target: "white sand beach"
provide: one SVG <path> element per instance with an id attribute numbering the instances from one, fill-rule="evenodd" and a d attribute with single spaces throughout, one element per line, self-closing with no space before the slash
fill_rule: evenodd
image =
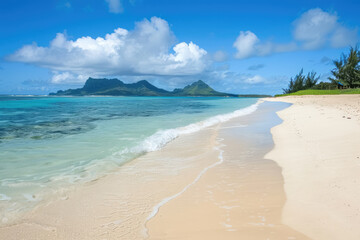
<path id="1" fill-rule="evenodd" d="M 286 195 L 286 201 L 282 215 L 282 222 L 314 239 L 360 239 L 360 103 L 360 95 L 336 95 L 334 96 L 304 96 L 273 98 L 266 100 L 271 101 L 281 101 L 293 103 L 293 105 L 277 114 L 285 121 L 272 129 L 275 148 L 265 156 L 277 162 L 282 169 L 282 174 L 284 178 L 284 188 Z"/>
<path id="2" fill-rule="evenodd" d="M 293 103 L 290 107 L 284 103 L 263 102 L 255 113 L 228 121 L 176 139 L 159 151 L 149 153 L 124 165 L 112 174 L 58 195 L 51 200 L 28 213 L 16 222 L 0 228 L 0 239 L 245 239 L 249 240 L 266 239 L 360 239 L 360 158 L 360 96 L 314 96 L 273 98 L 265 100 Z M 276 112 L 283 121 L 277 117 Z"/>

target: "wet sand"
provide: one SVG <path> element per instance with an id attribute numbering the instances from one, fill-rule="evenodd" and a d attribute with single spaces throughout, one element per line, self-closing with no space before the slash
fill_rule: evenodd
<path id="1" fill-rule="evenodd" d="M 273 146 L 269 129 L 280 122 L 274 112 L 284 107 L 264 103 L 255 114 L 239 119 L 232 120 L 219 126 L 217 138 L 221 139 L 220 146 L 223 151 L 224 162 L 215 168 L 210 169 L 206 175 L 194 186 L 177 198 L 162 207 L 156 217 L 147 223 L 149 230 L 150 239 L 245 239 L 249 240 L 262 239 L 309 239 L 304 235 L 281 223 L 282 208 L 285 202 L 285 194 L 283 188 L 283 180 L 280 167 L 274 162 L 263 157 Z"/>
<path id="2" fill-rule="evenodd" d="M 281 123 L 275 112 L 288 107 L 286 103 L 263 103 L 255 113 L 242 117 L 187 135 L 183 135 L 167 145 L 160 151 L 149 153 L 124 165 L 112 174 L 87 184 L 80 186 L 69 192 L 59 195 L 53 200 L 36 208 L 11 225 L 0 228 L 0 239 L 210 239 L 308 239 L 304 234 L 282 223 L 282 209 L 286 200 L 281 169 L 273 160 L 264 159 L 264 155 L 272 149 L 273 145 L 270 128 Z"/>
<path id="3" fill-rule="evenodd" d="M 188 135 L 173 141 L 160 151 L 149 153 L 122 166 L 115 173 L 79 187 L 74 190 L 58 197 L 46 205 L 40 206 L 24 216 L 21 220 L 5 227 L 0 227 L 0 239 L 145 239 L 147 235 L 145 227 L 146 220 L 156 205 L 163 199 L 179 192 L 197 176 L 200 171 L 209 165 L 217 161 L 217 153 L 207 147 L 214 145 L 216 130 L 208 129 L 192 135 Z"/>

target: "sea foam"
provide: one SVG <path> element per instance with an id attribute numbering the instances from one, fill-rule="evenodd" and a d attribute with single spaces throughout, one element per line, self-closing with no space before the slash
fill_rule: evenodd
<path id="1" fill-rule="evenodd" d="M 241 109 L 235 111 L 230 113 L 217 115 L 196 123 L 190 124 L 186 126 L 172 129 L 161 130 L 150 136 L 146 138 L 138 145 L 129 149 L 129 147 L 121 151 L 116 153 L 115 155 L 121 155 L 129 153 L 138 154 L 142 154 L 147 152 L 151 152 L 159 150 L 165 146 L 169 142 L 182 135 L 194 133 L 201 130 L 229 120 L 238 117 L 244 116 L 252 113 L 257 110 L 260 100 L 258 102 L 245 108 Z"/>

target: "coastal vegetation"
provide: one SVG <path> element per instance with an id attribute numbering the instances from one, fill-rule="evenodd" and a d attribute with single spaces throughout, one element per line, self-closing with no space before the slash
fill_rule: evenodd
<path id="1" fill-rule="evenodd" d="M 283 94 L 275 96 L 300 95 L 322 95 L 345 94 L 360 94 L 360 52 L 358 47 L 350 47 L 348 54 L 342 53 L 339 59 L 333 61 L 335 68 L 331 71 L 332 77 L 329 77 L 330 82 L 323 82 L 317 83 L 321 76 L 317 76 L 316 72 L 312 71 L 305 76 L 303 73 L 303 69 L 293 78 L 291 78 L 287 89 L 283 89 Z"/>
<path id="2" fill-rule="evenodd" d="M 341 59 L 335 60 L 333 62 L 335 66 L 335 67 L 331 72 L 333 76 L 328 79 L 332 81 L 333 82 L 339 82 L 343 85 L 349 88 L 353 88 L 360 87 L 360 52 L 358 48 L 359 47 L 352 48 L 354 47 L 350 47 L 349 52 L 349 54 L 347 55 L 343 53 L 340 58 Z"/>
<path id="3" fill-rule="evenodd" d="M 294 96 L 299 95 L 297 96 L 306 95 L 330 95 L 349 94 L 360 94 L 360 88 L 356 88 L 358 89 L 313 89 L 301 90 L 293 93 L 276 95 L 274 96 Z"/>
<path id="4" fill-rule="evenodd" d="M 287 89 L 283 89 L 284 94 L 287 94 L 296 92 L 302 90 L 313 88 L 316 84 L 320 77 L 319 75 L 318 77 L 316 72 L 311 72 L 309 73 L 305 76 L 303 73 L 303 69 L 301 69 L 301 71 L 293 78 L 291 78 Z"/>

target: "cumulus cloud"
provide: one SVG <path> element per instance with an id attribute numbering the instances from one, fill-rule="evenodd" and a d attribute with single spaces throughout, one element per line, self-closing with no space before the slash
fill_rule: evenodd
<path id="1" fill-rule="evenodd" d="M 333 32 L 337 24 L 337 16 L 325 12 L 318 8 L 314 9 L 311 9 L 303 14 L 301 16 L 299 19 L 295 20 L 294 25 L 294 39 L 304 42 L 304 48 L 309 49 L 314 49 L 319 47 L 323 45 L 327 39 L 326 39 L 329 34 Z"/>
<path id="2" fill-rule="evenodd" d="M 51 79 L 51 82 L 56 84 L 71 83 L 81 83 L 85 81 L 89 78 L 89 76 L 80 74 L 79 75 L 75 75 L 69 72 L 61 72 L 53 71 L 53 75 Z"/>
<path id="3" fill-rule="evenodd" d="M 264 56 L 272 54 L 272 53 L 281 52 L 293 51 L 297 48 L 296 43 L 279 44 L 268 41 L 263 43 L 253 32 L 249 31 L 241 31 L 239 35 L 233 45 L 237 50 L 235 57 L 241 59 L 248 58 L 254 56 Z"/>
<path id="4" fill-rule="evenodd" d="M 339 21 L 338 16 L 334 13 L 326 12 L 319 8 L 314 9 L 311 9 L 304 13 L 297 19 L 293 23 L 293 34 L 294 40 L 288 43 L 283 44 L 275 43 L 271 41 L 261 41 L 252 31 L 241 31 L 233 45 L 237 50 L 235 57 L 241 59 L 256 56 L 264 56 L 279 52 L 289 52 L 301 49 L 310 50 L 317 49 L 324 46 L 328 46 L 336 48 L 346 47 L 347 46 L 356 44 L 358 40 L 358 29 L 351 29 L 345 26 Z"/>
<path id="5" fill-rule="evenodd" d="M 119 13 L 123 12 L 123 9 L 122 4 L 120 0 L 104 0 L 108 3 L 109 7 L 109 12 L 114 13 Z"/>
<path id="6" fill-rule="evenodd" d="M 349 29 L 339 22 L 338 17 L 336 13 L 332 13 L 326 12 L 319 8 L 314 8 L 316 9 L 311 9 L 303 14 L 302 14 L 300 18 L 294 21 L 294 38 L 302 43 L 304 49 L 315 49 L 327 45 L 337 48 L 355 44 L 358 39 L 357 33 L 357 29 Z"/>
<path id="7" fill-rule="evenodd" d="M 8 57 L 9 60 L 31 64 L 50 69 L 54 72 L 53 82 L 59 83 L 67 81 L 73 81 L 78 82 L 85 76 L 91 76 L 140 75 L 188 75 L 199 74 L 208 67 L 207 52 L 192 42 L 187 43 L 183 42 L 174 45 L 175 38 L 166 21 L 157 17 L 153 17 L 150 21 L 146 19 L 136 24 L 135 29 L 130 31 L 122 28 L 115 29 L 113 33 L 108 34 L 104 37 L 82 37 L 75 40 L 69 40 L 66 34 L 58 33 L 47 47 L 39 46 L 35 43 L 31 45 L 26 45 Z"/>
<path id="8" fill-rule="evenodd" d="M 250 56 L 255 54 L 257 46 L 257 44 L 259 41 L 258 37 L 253 33 L 250 31 L 241 31 L 239 35 L 233 45 L 237 50 L 237 52 L 235 56 L 237 58 L 245 58 L 250 57 Z"/>

